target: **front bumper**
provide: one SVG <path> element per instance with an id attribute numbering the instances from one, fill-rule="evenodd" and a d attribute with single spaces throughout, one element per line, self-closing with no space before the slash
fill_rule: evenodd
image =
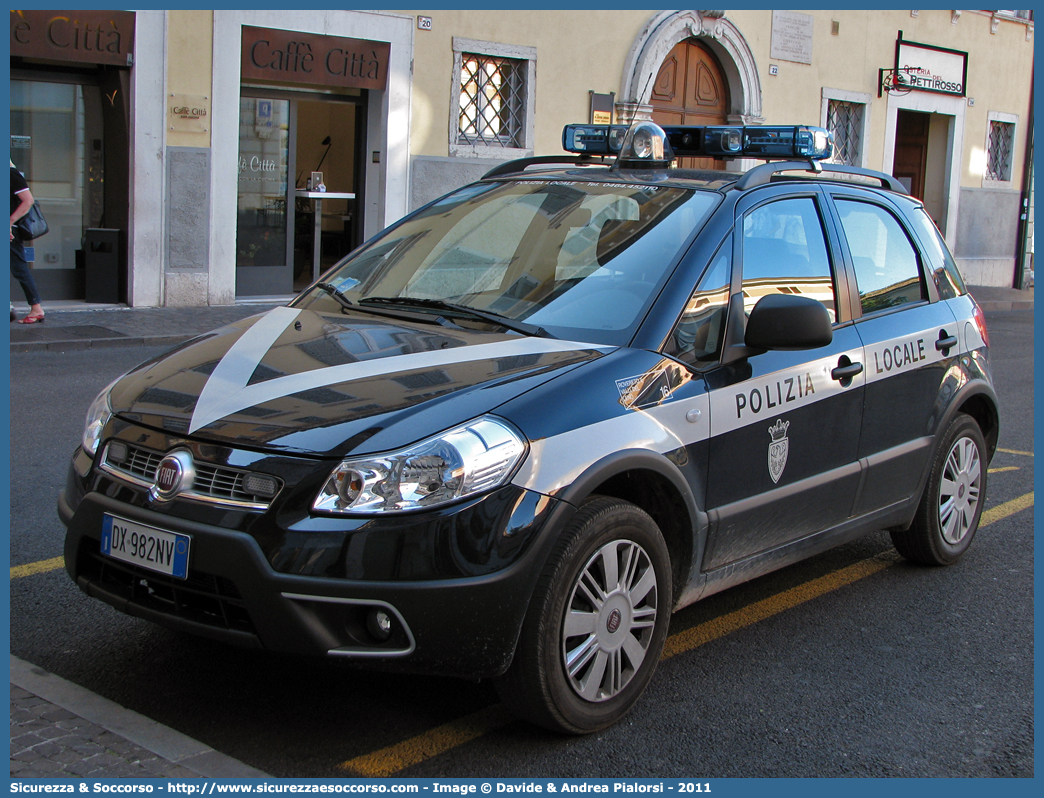
<path id="1" fill-rule="evenodd" d="M 562 528 L 574 510 L 567 504 L 510 486 L 459 507 L 458 530 L 497 519 L 501 528 L 482 532 L 506 537 L 523 532 L 530 539 L 509 562 L 491 572 L 456 578 L 406 579 L 331 577 L 278 572 L 258 541 L 270 537 L 272 517 L 261 517 L 245 532 L 157 511 L 96 492 L 81 493 L 73 489 L 77 477 L 71 472 L 69 486 L 59 499 L 59 513 L 68 528 L 65 545 L 66 570 L 83 591 L 126 613 L 172 628 L 235 644 L 278 651 L 340 657 L 380 669 L 484 677 L 501 674 L 510 663 L 528 603 L 556 530 Z M 132 521 L 192 536 L 188 579 L 183 580 L 152 572 L 100 554 L 101 521 L 106 513 Z M 460 541 L 447 533 L 443 515 L 424 542 L 426 559 L 458 557 Z M 392 619 L 391 636 L 380 640 L 374 633 L 371 615 L 379 609 Z M 483 505 L 503 506 L 507 489 L 517 493 L 509 512 L 492 513 Z M 352 534 L 344 535 L 342 556 L 350 559 Z"/>

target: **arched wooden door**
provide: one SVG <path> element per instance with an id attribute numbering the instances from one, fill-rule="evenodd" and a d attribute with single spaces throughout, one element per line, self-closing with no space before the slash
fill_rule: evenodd
<path id="1" fill-rule="evenodd" d="M 659 124 L 676 125 L 726 125 L 729 106 L 728 86 L 721 68 L 713 54 L 695 40 L 690 39 L 678 43 L 666 57 L 655 80 L 650 101 L 653 108 L 652 119 Z M 679 158 L 677 166 L 682 168 L 725 170 L 725 163 L 709 158 Z"/>

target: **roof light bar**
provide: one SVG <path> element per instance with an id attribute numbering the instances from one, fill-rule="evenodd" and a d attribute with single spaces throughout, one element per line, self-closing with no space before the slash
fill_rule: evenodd
<path id="1" fill-rule="evenodd" d="M 666 141 L 674 157 L 751 158 L 767 160 L 794 158 L 825 160 L 833 155 L 833 137 L 831 132 L 819 127 L 782 125 L 742 126 L 662 126 Z M 580 125 L 567 125 L 563 132 L 563 146 L 566 151 L 588 155 L 619 155 L 629 128 L 621 125 Z M 648 121 L 637 125 L 650 126 Z"/>
<path id="2" fill-rule="evenodd" d="M 568 152 L 593 155 L 616 155 L 620 150 L 629 127 L 622 125 L 593 125 L 574 124 L 565 126 L 563 133 L 563 149 Z"/>
<path id="3" fill-rule="evenodd" d="M 820 160 L 831 157 L 833 149 L 832 133 L 822 128 L 807 126 L 757 126 L 665 126 L 664 129 L 677 157 L 744 157 L 761 159 L 792 158 L 796 157 Z"/>

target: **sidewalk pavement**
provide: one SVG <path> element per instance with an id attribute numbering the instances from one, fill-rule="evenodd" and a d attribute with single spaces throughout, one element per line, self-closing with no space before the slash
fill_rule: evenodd
<path id="1" fill-rule="evenodd" d="M 195 336 L 286 303 L 291 297 L 271 298 L 267 301 L 239 303 L 235 305 L 185 308 L 130 308 L 121 305 L 93 306 L 80 303 L 47 303 L 47 322 L 41 324 L 27 325 L 11 324 L 11 352 L 24 352 L 45 350 L 62 351 L 119 346 L 174 346 Z M 969 290 L 987 314 L 992 311 L 1033 310 L 1033 290 L 973 286 Z"/>
<path id="2" fill-rule="evenodd" d="M 175 346 L 195 336 L 286 303 L 291 296 L 260 303 L 251 302 L 232 305 L 182 308 L 131 308 L 121 305 L 91 305 L 69 302 L 45 303 L 46 320 L 43 324 L 23 325 L 12 322 L 10 328 L 12 353 L 44 350 L 61 351 L 108 347 Z M 20 318 L 27 313 L 23 302 L 16 305 Z"/>
<path id="3" fill-rule="evenodd" d="M 201 743 L 35 666 L 11 655 L 11 778 L 159 778 L 178 779 L 201 778 L 259 778 L 269 775 L 218 752 Z"/>

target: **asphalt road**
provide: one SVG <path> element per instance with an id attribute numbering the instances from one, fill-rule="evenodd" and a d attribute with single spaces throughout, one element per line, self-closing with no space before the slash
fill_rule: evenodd
<path id="1" fill-rule="evenodd" d="M 989 477 L 987 508 L 1000 507 L 999 517 L 981 529 L 969 553 L 954 567 L 930 570 L 896 560 L 887 535 L 882 532 L 698 603 L 675 615 L 671 628 L 671 651 L 636 710 L 620 725 L 584 739 L 549 735 L 503 716 L 490 684 L 354 671 L 338 663 L 242 651 L 157 628 L 88 598 L 58 569 L 11 580 L 11 652 L 273 775 L 288 777 L 375 775 L 462 777 L 775 777 L 911 776 L 1033 776 L 1033 313 L 990 313 L 992 361 L 1003 408 L 1001 447 Z M 64 531 L 54 512 L 69 456 L 80 436 L 85 410 L 101 386 L 154 352 L 137 348 L 11 356 L 11 564 L 16 567 L 61 556 Z"/>

